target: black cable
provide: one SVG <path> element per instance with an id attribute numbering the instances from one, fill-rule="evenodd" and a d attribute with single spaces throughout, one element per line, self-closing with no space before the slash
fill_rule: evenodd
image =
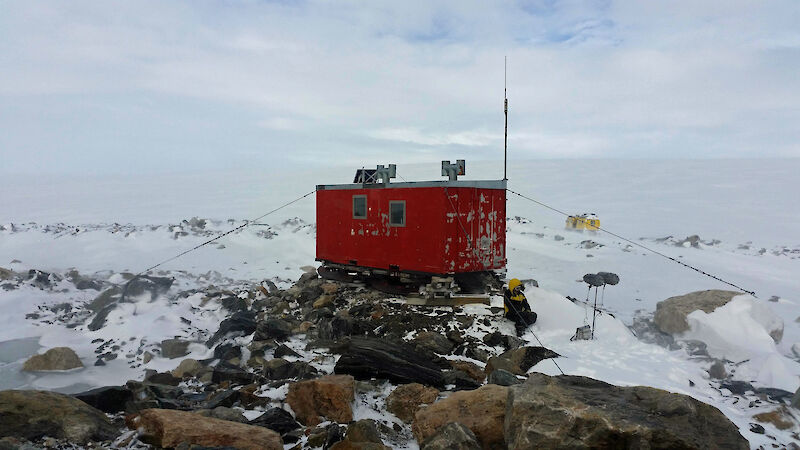
<path id="1" fill-rule="evenodd" d="M 751 295 L 757 298 L 755 292 L 747 290 L 733 283 L 727 281 L 693 266 L 692 266 L 660 252 L 643 245 L 619 235 L 598 226 L 595 228 L 617 238 L 634 245 L 686 267 L 699 273 L 733 287 L 743 292 Z M 570 215 L 562 211 L 548 205 L 507 188 L 506 190 L 525 199 L 563 215 L 569 217 Z"/>

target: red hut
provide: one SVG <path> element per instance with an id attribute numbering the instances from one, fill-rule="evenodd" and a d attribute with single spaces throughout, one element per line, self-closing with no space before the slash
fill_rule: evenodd
<path id="1" fill-rule="evenodd" d="M 375 170 L 358 170 L 353 184 L 317 185 L 316 205 L 317 223 L 316 258 L 323 263 L 324 271 L 390 277 L 408 283 L 439 277 L 455 276 L 456 281 L 468 274 L 504 269 L 506 262 L 506 182 L 502 180 L 478 181 L 457 180 L 457 176 L 464 174 L 464 160 L 459 160 L 455 165 L 443 160 L 441 171 L 451 179 L 438 181 L 390 183 L 395 173 L 394 164 L 386 168 L 380 166 Z"/>

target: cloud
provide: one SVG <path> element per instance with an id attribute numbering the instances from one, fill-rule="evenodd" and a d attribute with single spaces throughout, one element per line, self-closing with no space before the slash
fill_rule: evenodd
<path id="1" fill-rule="evenodd" d="M 328 2 L 312 0 L 301 2 L 30 2 L 3 2 L 0 24 L 0 141 L 4 162 L 0 171 L 41 170 L 160 170 L 154 160 L 187 168 L 265 164 L 282 158 L 320 164 L 396 159 L 398 149 L 409 159 L 446 159 L 441 153 L 495 154 L 502 145 L 503 58 L 508 55 L 509 139 L 518 157 L 667 157 L 798 156 L 800 41 L 795 27 L 800 6 L 791 0 L 755 5 L 749 2 L 681 2 L 673 3 L 590 1 L 427 2 L 416 4 L 389 2 Z"/>

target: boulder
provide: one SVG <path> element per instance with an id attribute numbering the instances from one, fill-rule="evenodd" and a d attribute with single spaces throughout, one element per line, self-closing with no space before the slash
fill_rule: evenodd
<path id="1" fill-rule="evenodd" d="M 185 340 L 174 338 L 176 339 L 168 339 L 161 341 L 161 356 L 169 359 L 173 359 L 185 356 L 189 353 L 188 348 L 190 342 Z"/>
<path id="2" fill-rule="evenodd" d="M 782 405 L 779 408 L 774 410 L 757 414 L 753 416 L 754 419 L 762 423 L 767 423 L 771 424 L 780 430 L 787 430 L 795 426 L 796 420 L 786 406 Z"/>
<path id="3" fill-rule="evenodd" d="M 302 361 L 290 362 L 281 358 L 275 358 L 265 363 L 263 367 L 263 373 L 266 378 L 274 380 L 297 379 L 303 379 L 310 378 L 317 375 L 317 369 L 306 362 Z"/>
<path id="4" fill-rule="evenodd" d="M 710 367 L 708 371 L 709 375 L 712 379 L 723 380 L 727 378 L 727 374 L 724 363 L 722 361 L 716 360 Z"/>
<path id="5" fill-rule="evenodd" d="M 322 294 L 318 299 L 313 302 L 313 308 L 317 309 L 319 308 L 328 307 L 332 305 L 334 300 L 334 296 L 330 294 Z"/>
<path id="6" fill-rule="evenodd" d="M 268 428 L 281 434 L 284 434 L 294 430 L 300 428 L 300 425 L 290 413 L 281 408 L 274 407 L 268 410 L 263 414 L 250 422 L 249 424 Z"/>
<path id="7" fill-rule="evenodd" d="M 343 337 L 352 335 L 354 330 L 354 319 L 351 317 L 341 315 L 337 315 L 329 318 L 321 318 L 317 325 L 317 334 L 320 339 L 333 340 L 337 340 Z"/>
<path id="8" fill-rule="evenodd" d="M 452 351 L 453 347 L 453 343 L 445 336 L 439 333 L 428 331 L 417 333 L 417 335 L 412 341 L 415 346 L 435 353 L 446 355 Z"/>
<path id="9" fill-rule="evenodd" d="M 128 297 L 136 297 L 145 294 L 149 294 L 151 300 L 167 292 L 171 286 L 174 280 L 171 278 L 146 276 L 148 275 L 143 275 L 134 277 L 127 283 L 123 289 L 123 300 Z"/>
<path id="10" fill-rule="evenodd" d="M 52 392 L 17 390 L 0 391 L 0 437 L 12 436 L 32 440 L 47 436 L 59 439 L 66 439 L 75 444 L 82 444 L 92 440 L 108 440 L 116 437 L 117 431 L 103 412 L 90 406 L 82 401 L 67 395 Z"/>
<path id="11" fill-rule="evenodd" d="M 212 374 L 212 383 L 220 383 L 224 381 L 228 381 L 232 383 L 244 385 L 252 383 L 256 378 L 255 374 L 250 373 L 238 366 L 224 362 L 220 362 L 217 366 L 214 367 Z"/>
<path id="12" fill-rule="evenodd" d="M 478 383 L 483 383 L 486 378 L 486 373 L 477 365 L 471 362 L 467 361 L 453 360 L 449 360 L 450 364 L 453 368 L 453 369 L 461 371 L 467 374 L 467 375 Z"/>
<path id="13" fill-rule="evenodd" d="M 441 428 L 450 423 L 457 422 L 466 426 L 475 434 L 482 447 L 486 449 L 505 448 L 505 440 L 503 430 L 503 425 L 509 388 L 495 385 L 486 385 L 476 390 L 455 392 L 448 397 L 420 410 L 416 413 L 412 428 L 413 433 L 418 442 L 423 442 L 429 437 L 437 433 Z"/>
<path id="14" fill-rule="evenodd" d="M 341 355 L 334 368 L 334 372 L 338 374 L 348 374 L 358 379 L 383 378 L 399 384 L 404 384 L 416 382 L 440 388 L 444 387 L 445 381 L 440 368 L 428 358 L 421 354 L 413 347 L 401 341 L 390 341 L 385 339 L 362 337 L 353 337 L 349 342 L 342 346 Z"/>
<path id="15" fill-rule="evenodd" d="M 133 394 L 130 389 L 124 386 L 110 386 L 93 389 L 88 391 L 72 395 L 76 398 L 91 406 L 104 412 L 113 414 L 121 411 L 125 411 L 127 403 L 132 400 Z"/>
<path id="16" fill-rule="evenodd" d="M 47 350 L 44 354 L 35 355 L 29 358 L 23 365 L 22 371 L 46 371 L 67 370 L 85 367 L 74 351 L 68 347 L 58 347 Z"/>
<path id="17" fill-rule="evenodd" d="M 679 334 L 687 331 L 689 327 L 686 317 L 692 312 L 696 310 L 701 310 L 707 313 L 711 313 L 717 308 L 724 305 L 730 301 L 733 297 L 741 294 L 740 292 L 720 290 L 707 290 L 705 291 L 699 291 L 679 296 L 672 297 L 658 303 L 654 318 L 654 322 L 660 331 L 670 334 Z"/>
<path id="18" fill-rule="evenodd" d="M 517 375 L 526 375 L 528 370 L 544 359 L 553 358 L 560 356 L 556 353 L 544 347 L 535 346 L 533 347 L 522 347 L 504 352 L 503 354 L 489 358 L 485 370 L 486 373 L 490 373 L 498 369 L 502 369 Z"/>
<path id="19" fill-rule="evenodd" d="M 524 384 L 509 387 L 504 424 L 505 440 L 509 448 L 664 448 L 747 449 L 749 445 L 739 432 L 737 427 L 716 408 L 687 396 L 644 386 L 618 387 L 604 382 L 581 376 L 548 376 L 534 372 Z"/>
<path id="20" fill-rule="evenodd" d="M 126 424 L 130 429 L 138 430 L 140 434 L 139 439 L 146 443 L 159 447 L 174 448 L 182 444 L 190 446 L 215 447 L 221 447 L 258 450 L 262 449 L 283 450 L 283 443 L 279 434 L 269 429 L 235 422 L 202 416 L 194 413 L 184 411 L 157 409 L 145 409 L 138 414 L 126 417 Z"/>
<path id="21" fill-rule="evenodd" d="M 198 361 L 194 359 L 188 358 L 182 361 L 171 373 L 174 377 L 180 378 L 197 376 L 205 367 Z"/>
<path id="22" fill-rule="evenodd" d="M 240 423 L 248 423 L 248 421 L 241 412 L 242 411 L 230 407 L 222 406 L 218 406 L 212 409 L 201 409 L 194 412 L 202 416 Z"/>
<path id="23" fill-rule="evenodd" d="M 236 358 L 240 358 L 242 355 L 242 351 L 240 346 L 233 343 L 225 343 L 217 346 L 214 350 L 214 358 L 219 359 L 225 361 L 229 361 Z"/>
<path id="24" fill-rule="evenodd" d="M 494 369 L 489 375 L 487 381 L 488 384 L 494 384 L 502 386 L 511 386 L 516 384 L 520 384 L 523 382 L 514 375 L 514 374 L 506 370 L 500 369 Z"/>
<path id="25" fill-rule="evenodd" d="M 274 350 L 273 354 L 275 358 L 281 358 L 285 356 L 299 357 L 302 356 L 284 344 L 280 344 Z"/>
<path id="26" fill-rule="evenodd" d="M 316 425 L 324 421 L 323 417 L 339 423 L 347 423 L 353 420 L 352 403 L 354 399 L 354 380 L 352 376 L 346 375 L 329 375 L 319 378 L 290 384 L 286 400 L 295 413 L 297 420 L 306 425 Z"/>
<path id="27" fill-rule="evenodd" d="M 461 423 L 453 422 L 442 427 L 435 433 L 422 442 L 420 446 L 420 450 L 480 450 L 481 447 L 474 433 L 467 427 Z"/>
<path id="28" fill-rule="evenodd" d="M 245 336 L 251 334 L 256 331 L 257 325 L 255 318 L 255 313 L 251 311 L 238 311 L 220 323 L 220 326 L 216 333 L 207 341 L 206 345 L 210 348 L 224 337 L 229 335 L 234 336 Z"/>
<path id="29" fill-rule="evenodd" d="M 416 383 L 397 386 L 389 395 L 386 400 L 386 409 L 406 423 L 411 423 L 416 413 L 422 405 L 432 404 L 437 398 L 440 392 L 437 389 Z"/>
<path id="30" fill-rule="evenodd" d="M 370 419 L 363 419 L 353 423 L 348 426 L 344 439 L 336 443 L 329 448 L 333 450 L 390 450 L 391 448 L 384 445 L 381 439 L 380 434 L 374 421 Z"/>
<path id="31" fill-rule="evenodd" d="M 254 340 L 268 340 L 272 339 L 279 340 L 285 340 L 292 334 L 292 326 L 287 322 L 280 319 L 270 318 L 258 323 L 254 337 Z"/>

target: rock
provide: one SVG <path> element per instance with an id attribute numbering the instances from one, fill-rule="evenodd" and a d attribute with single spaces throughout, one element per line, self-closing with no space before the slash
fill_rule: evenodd
<path id="1" fill-rule="evenodd" d="M 0 281 L 10 280 L 11 279 L 15 278 L 16 274 L 11 270 L 0 267 Z"/>
<path id="2" fill-rule="evenodd" d="M 284 409 L 275 407 L 268 410 L 263 414 L 250 422 L 250 424 L 271 429 L 281 434 L 287 433 L 301 427 L 291 414 Z"/>
<path id="3" fill-rule="evenodd" d="M 796 343 L 795 343 L 791 346 L 791 350 L 794 355 L 796 358 L 800 358 L 800 342 Z"/>
<path id="4" fill-rule="evenodd" d="M 241 399 L 241 390 L 228 389 L 217 392 L 202 405 L 204 409 L 212 410 L 221 407 L 232 407 Z"/>
<path id="5" fill-rule="evenodd" d="M 42 354 L 31 356 L 23 365 L 22 371 L 46 371 L 67 370 L 85 367 L 74 351 L 68 347 L 57 347 L 49 350 Z"/>
<path id="6" fill-rule="evenodd" d="M 318 299 L 314 301 L 312 306 L 316 309 L 330 306 L 333 304 L 334 296 L 329 294 L 323 294 Z"/>
<path id="7" fill-rule="evenodd" d="M 220 447 L 256 450 L 260 449 L 283 450 L 283 443 L 279 434 L 266 428 L 206 417 L 189 412 L 173 410 L 155 409 L 146 409 L 135 415 L 126 417 L 126 423 L 129 428 L 140 432 L 140 440 L 146 443 L 160 447 L 173 448 L 183 443 L 206 447 Z"/>
<path id="8" fill-rule="evenodd" d="M 72 395 L 77 399 L 101 411 L 111 414 L 126 410 L 127 403 L 132 400 L 133 396 L 132 392 L 127 387 L 121 386 L 110 386 L 98 388 L 77 394 Z"/>
<path id="9" fill-rule="evenodd" d="M 123 296 L 122 300 L 129 297 L 137 297 L 146 294 L 150 294 L 150 300 L 155 300 L 158 296 L 167 292 L 171 286 L 174 280 L 172 278 L 158 277 L 153 277 L 145 275 L 132 278 L 123 289 Z"/>
<path id="10" fill-rule="evenodd" d="M 750 423 L 750 431 L 757 434 L 765 434 L 765 429 L 762 425 L 754 423 Z"/>
<path id="11" fill-rule="evenodd" d="M 658 303 L 654 318 L 654 322 L 660 331 L 673 335 L 682 333 L 688 330 L 689 326 L 686 317 L 692 312 L 696 310 L 701 310 L 707 313 L 712 313 L 715 309 L 728 303 L 733 297 L 741 294 L 740 292 L 720 290 L 707 290 L 694 292 L 685 295 L 672 297 Z"/>
<path id="12" fill-rule="evenodd" d="M 489 384 L 494 384 L 502 386 L 510 386 L 522 383 L 514 374 L 506 370 L 500 369 L 495 369 L 489 374 L 487 382 Z"/>
<path id="13" fill-rule="evenodd" d="M 91 331 L 95 331 L 101 329 L 105 324 L 108 314 L 116 308 L 116 305 L 120 300 L 122 296 L 122 289 L 114 287 L 103 292 L 90 303 L 88 307 L 92 312 L 96 313 L 94 317 L 87 327 Z"/>
<path id="14" fill-rule="evenodd" d="M 486 373 L 480 367 L 475 364 L 468 361 L 450 360 L 450 365 L 455 369 L 463 372 L 478 383 L 482 384 L 486 378 Z"/>
<path id="15" fill-rule="evenodd" d="M 317 327 L 317 334 L 320 339 L 333 340 L 337 340 L 353 334 L 354 326 L 354 320 L 350 317 L 338 315 L 329 318 L 324 318 L 319 320 Z"/>
<path id="16" fill-rule="evenodd" d="M 153 358 L 153 354 L 148 351 L 145 351 L 142 356 L 142 360 L 144 364 L 145 364 L 149 363 L 152 359 Z"/>
<path id="17" fill-rule="evenodd" d="M 505 440 L 509 448 L 707 448 L 748 449 L 750 444 L 739 434 L 738 428 L 716 408 L 687 396 L 644 386 L 620 387 L 586 377 L 574 376 L 548 376 L 534 372 L 523 385 L 510 386 L 504 422 Z"/>
<path id="18" fill-rule="evenodd" d="M 435 433 L 422 442 L 420 446 L 420 450 L 481 450 L 481 447 L 474 433 L 467 427 L 461 423 L 453 422 L 442 427 Z"/>
<path id="19" fill-rule="evenodd" d="M 225 361 L 229 361 L 236 358 L 240 358 L 242 355 L 241 346 L 231 343 L 225 343 L 217 346 L 214 350 L 214 358 L 219 359 Z"/>
<path id="20" fill-rule="evenodd" d="M 444 386 L 444 378 L 439 367 L 428 358 L 418 353 L 415 348 L 401 341 L 395 342 L 379 338 L 353 337 L 344 347 L 341 355 L 334 368 L 334 372 L 338 374 L 348 374 L 358 379 L 383 378 L 399 384 L 403 384 L 416 382 L 440 388 Z"/>
<path id="21" fill-rule="evenodd" d="M 290 324 L 283 320 L 272 318 L 258 323 L 254 337 L 254 340 L 267 340 L 271 339 L 280 340 L 285 340 L 292 334 L 292 328 Z"/>
<path id="22" fill-rule="evenodd" d="M 333 450 L 384 450 L 382 449 L 391 450 L 391 448 L 384 445 L 382 441 L 376 425 L 374 421 L 370 419 L 363 419 L 353 423 L 348 426 L 344 439 L 330 447 Z"/>
<path id="23" fill-rule="evenodd" d="M 409 423 L 413 422 L 414 416 L 421 406 L 433 403 L 438 398 L 439 392 L 437 389 L 417 383 L 411 383 L 396 387 L 389 395 L 386 400 L 386 409 L 404 422 Z"/>
<path id="24" fill-rule="evenodd" d="M 168 339 L 161 341 L 161 356 L 166 358 L 173 359 L 185 356 L 189 353 L 188 347 L 191 342 L 180 339 Z"/>
<path id="25" fill-rule="evenodd" d="M 243 298 L 236 296 L 229 296 L 221 299 L 221 303 L 223 307 L 227 310 L 232 312 L 241 311 L 246 311 L 249 307 L 247 300 Z"/>
<path id="26" fill-rule="evenodd" d="M 712 379 L 722 380 L 727 378 L 727 374 L 724 363 L 722 361 L 716 360 L 711 366 L 708 371 L 709 375 Z"/>
<path id="27" fill-rule="evenodd" d="M 762 423 L 767 423 L 771 424 L 780 430 L 787 430 L 791 428 L 795 425 L 795 422 L 792 415 L 785 406 L 781 405 L 781 407 L 772 411 L 762 413 L 754 415 L 753 418 Z"/>
<path id="28" fill-rule="evenodd" d="M 453 422 L 461 423 L 470 429 L 475 435 L 483 448 L 505 448 L 505 440 L 503 432 L 503 425 L 509 388 L 495 385 L 486 385 L 476 390 L 456 392 L 449 396 L 417 412 L 412 427 L 413 433 L 418 442 L 423 442 L 444 426 Z"/>
<path id="29" fill-rule="evenodd" d="M 528 370 L 544 359 L 554 358 L 560 356 L 556 353 L 546 348 L 537 346 L 535 347 L 523 347 L 516 349 L 510 350 L 498 356 L 489 358 L 484 372 L 490 373 L 497 369 L 502 369 L 517 375 L 526 375 Z"/>
<path id="30" fill-rule="evenodd" d="M 352 403 L 354 399 L 354 380 L 352 376 L 346 375 L 329 375 L 317 379 L 298 382 L 290 384 L 286 400 L 295 413 L 297 420 L 306 425 L 316 425 L 323 421 L 323 417 L 336 422 L 345 423 L 352 421 Z"/>
<path id="31" fill-rule="evenodd" d="M 178 378 L 191 377 L 197 376 L 205 367 L 198 361 L 194 359 L 188 358 L 185 359 L 171 372 L 173 376 Z"/>
<path id="32" fill-rule="evenodd" d="M 302 356 L 284 344 L 280 344 L 274 351 L 273 354 L 275 358 L 281 358 L 285 356 L 299 357 Z"/>
<path id="33" fill-rule="evenodd" d="M 149 371 L 152 373 L 145 375 L 145 381 L 154 384 L 164 385 L 171 386 L 176 386 L 181 383 L 181 379 L 174 376 L 169 372 L 161 372 Z"/>
<path id="34" fill-rule="evenodd" d="M 214 367 L 212 374 L 212 382 L 217 384 L 226 381 L 232 382 L 232 383 L 244 385 L 252 383 L 256 377 L 254 374 L 250 373 L 238 366 L 224 362 L 220 362 L 217 366 Z"/>
<path id="35" fill-rule="evenodd" d="M 453 385 L 455 390 L 464 390 L 475 389 L 481 386 L 481 383 L 476 380 L 463 371 L 459 370 L 450 370 L 442 372 L 446 385 Z"/>
<path id="36" fill-rule="evenodd" d="M 294 378 L 298 379 L 311 378 L 317 374 L 317 369 L 306 362 L 302 361 L 290 362 L 281 358 L 275 358 L 265 363 L 263 367 L 263 373 L 268 379 L 277 380 L 292 379 Z"/>
<path id="37" fill-rule="evenodd" d="M 228 318 L 222 321 L 218 330 L 206 343 L 207 347 L 211 348 L 214 344 L 226 336 L 245 336 L 254 333 L 257 327 L 255 319 L 255 313 L 251 311 L 240 311 L 235 313 Z"/>
<path id="38" fill-rule="evenodd" d="M 412 341 L 415 346 L 436 353 L 446 355 L 452 351 L 453 347 L 453 343 L 446 337 L 438 333 L 429 331 L 425 331 L 417 334 L 417 336 Z"/>
<path id="39" fill-rule="evenodd" d="M 248 423 L 248 421 L 239 410 L 223 406 L 219 406 L 212 409 L 204 409 L 195 411 L 195 413 L 205 417 L 209 417 L 217 419 L 240 423 Z"/>
<path id="40" fill-rule="evenodd" d="M 747 382 L 736 380 L 731 380 L 720 383 L 720 388 L 728 389 L 732 393 L 738 395 L 744 395 L 746 392 L 751 391 L 755 392 L 755 388 L 751 384 Z"/>
<path id="41" fill-rule="evenodd" d="M 82 401 L 66 395 L 53 392 L 18 390 L 0 391 L 0 437 L 11 436 L 32 440 L 47 436 L 59 439 L 66 439 L 75 444 L 82 444 L 92 440 L 108 440 L 117 436 L 117 431 L 103 412 L 90 406 Z"/>

